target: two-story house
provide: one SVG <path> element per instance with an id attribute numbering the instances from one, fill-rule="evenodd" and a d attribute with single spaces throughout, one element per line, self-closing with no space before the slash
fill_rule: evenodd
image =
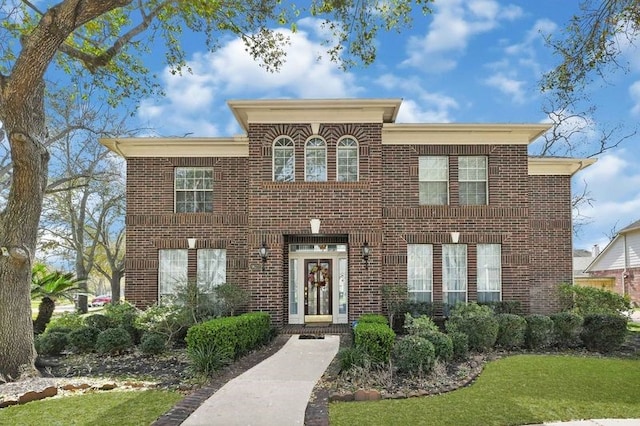
<path id="1" fill-rule="evenodd" d="M 545 124 L 395 124 L 401 99 L 339 99 L 335 100 L 241 100 L 228 103 L 246 135 L 224 138 L 155 138 L 105 139 L 101 142 L 127 159 L 127 210 L 126 299 L 140 306 L 153 304 L 188 279 L 211 283 L 233 282 L 251 291 L 250 309 L 268 311 L 277 325 L 317 322 L 347 323 L 365 312 L 382 312 L 382 285 L 402 285 L 411 300 L 452 304 L 459 301 L 519 301 L 527 312 L 546 313 L 558 310 L 557 284 L 572 280 L 571 176 L 595 160 L 528 157 L 527 146 L 550 127 Z"/>

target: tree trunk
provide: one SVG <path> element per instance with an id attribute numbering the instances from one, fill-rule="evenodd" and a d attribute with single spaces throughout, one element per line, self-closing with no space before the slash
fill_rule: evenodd
<path id="1" fill-rule="evenodd" d="M 122 274 L 122 270 L 118 268 L 113 268 L 112 273 L 110 280 L 111 287 L 112 303 L 116 303 L 120 301 L 120 294 L 121 290 L 120 285 Z"/>
<path id="2" fill-rule="evenodd" d="M 49 297 L 43 297 L 39 306 L 38 314 L 33 324 L 34 334 L 37 335 L 42 334 L 45 330 L 53 315 L 55 308 L 55 304 L 54 300 Z"/>

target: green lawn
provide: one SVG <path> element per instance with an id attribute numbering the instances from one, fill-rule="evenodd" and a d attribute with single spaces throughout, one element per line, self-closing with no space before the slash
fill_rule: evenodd
<path id="1" fill-rule="evenodd" d="M 175 405 L 183 396 L 177 393 L 151 390 L 149 391 L 115 391 L 41 400 L 17 406 L 8 407 L 0 410 L 0 425 L 39 426 L 43 425 L 52 426 L 56 425 L 73 426 L 87 425 L 96 426 L 104 425 L 133 426 L 150 425 L 155 420 Z"/>
<path id="2" fill-rule="evenodd" d="M 589 357 L 528 355 L 519 355 L 505 358 L 488 364 L 476 382 L 469 387 L 443 395 L 399 400 L 386 400 L 373 402 L 331 403 L 329 411 L 331 425 L 456 425 L 521 425 L 548 421 L 597 418 L 640 418 L 640 360 L 609 359 Z"/>

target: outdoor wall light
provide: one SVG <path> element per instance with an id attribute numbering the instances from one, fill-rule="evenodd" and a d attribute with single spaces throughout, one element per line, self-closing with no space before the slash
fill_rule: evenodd
<path id="1" fill-rule="evenodd" d="M 258 252 L 262 262 L 262 271 L 265 271 L 265 266 L 266 264 L 269 251 L 265 241 L 263 241 L 261 247 L 260 247 Z"/>
<path id="2" fill-rule="evenodd" d="M 451 237 L 452 243 L 456 244 L 459 242 L 460 232 L 459 232 L 454 231 L 450 233 Z"/>
<path id="3" fill-rule="evenodd" d="M 362 257 L 365 263 L 365 268 L 368 269 L 369 257 L 371 254 L 371 249 L 367 241 L 365 241 L 362 248 Z"/>
<path id="4" fill-rule="evenodd" d="M 196 247 L 196 238 L 187 238 L 188 246 L 189 249 L 195 249 Z"/>

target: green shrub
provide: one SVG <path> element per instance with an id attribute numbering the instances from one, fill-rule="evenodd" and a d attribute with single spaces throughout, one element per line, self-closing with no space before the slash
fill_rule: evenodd
<path id="1" fill-rule="evenodd" d="M 534 349 L 535 350 L 547 348 L 553 343 L 554 337 L 554 324 L 550 317 L 544 315 L 534 314 L 526 317 L 527 329 L 525 339 L 526 346 L 530 349 Z"/>
<path id="2" fill-rule="evenodd" d="M 116 355 L 122 353 L 133 346 L 132 339 L 128 331 L 120 327 L 115 328 L 110 328 L 99 333 L 96 342 L 96 349 L 98 353 Z"/>
<path id="3" fill-rule="evenodd" d="M 53 325 L 55 326 L 50 326 L 46 328 L 46 333 L 61 333 L 67 335 L 72 332 L 74 328 L 68 326 L 60 325 Z"/>
<path id="4" fill-rule="evenodd" d="M 627 318 L 621 315 L 609 314 L 589 314 L 584 317 L 583 327 L 581 338 L 586 348 L 591 351 L 605 352 L 610 352 L 619 349 L 624 342 L 627 334 Z"/>
<path id="5" fill-rule="evenodd" d="M 115 327 L 115 324 L 112 319 L 102 314 L 93 314 L 84 318 L 84 323 L 86 326 L 93 327 L 97 328 L 102 331 Z"/>
<path id="6" fill-rule="evenodd" d="M 205 375 L 210 376 L 216 371 L 232 363 L 233 361 L 233 354 L 228 346 L 223 346 L 204 345 L 200 346 L 195 346 L 188 348 L 188 353 L 191 365 L 194 371 Z"/>
<path id="7" fill-rule="evenodd" d="M 119 327 L 123 328 L 129 332 L 134 343 L 138 343 L 140 340 L 141 331 L 136 324 L 136 320 L 139 314 L 139 310 L 134 306 L 125 302 L 119 302 L 117 303 L 112 303 L 105 305 L 104 315 L 110 319 L 113 327 Z"/>
<path id="8" fill-rule="evenodd" d="M 97 338 L 101 331 L 94 327 L 84 326 L 74 330 L 68 335 L 68 342 L 71 349 L 75 352 L 81 353 L 84 352 L 92 352 L 95 348 Z"/>
<path id="9" fill-rule="evenodd" d="M 219 314 L 223 316 L 234 316 L 238 310 L 247 305 L 250 299 L 250 292 L 235 284 L 225 283 L 214 287 L 214 292 L 217 303 L 219 307 Z"/>
<path id="10" fill-rule="evenodd" d="M 393 330 L 387 325 L 379 323 L 368 323 L 358 323 L 354 330 L 354 346 L 358 347 L 365 351 L 369 356 L 373 364 L 385 363 L 389 360 L 395 337 Z"/>
<path id="11" fill-rule="evenodd" d="M 497 314 L 496 318 L 498 322 L 498 336 L 496 341 L 496 345 L 507 349 L 514 349 L 524 347 L 527 325 L 525 318 L 518 315 L 507 313 Z"/>
<path id="12" fill-rule="evenodd" d="M 592 287 L 583 287 L 565 283 L 560 285 L 560 291 L 569 308 L 574 312 L 584 317 L 589 314 L 595 314 L 595 313 L 619 315 L 623 314 L 632 308 L 631 302 L 628 295 L 623 296 L 606 290 Z"/>
<path id="13" fill-rule="evenodd" d="M 359 324 L 362 323 L 377 323 L 381 324 L 388 325 L 388 321 L 387 318 L 382 315 L 378 314 L 371 313 L 367 313 L 361 315 L 358 320 L 357 320 Z"/>
<path id="14" fill-rule="evenodd" d="M 480 351 L 484 351 L 492 349 L 495 344 L 498 334 L 498 323 L 492 309 L 487 306 L 482 306 L 475 303 L 458 304 L 451 310 L 450 315 L 445 325 L 447 331 L 457 331 L 465 333 L 468 337 L 469 350 Z"/>
<path id="15" fill-rule="evenodd" d="M 416 318 L 415 318 L 409 313 L 405 314 L 404 328 L 406 329 L 408 334 L 426 337 L 426 334 L 433 332 L 438 332 L 440 331 L 438 327 L 435 323 L 430 317 L 426 315 L 422 315 Z"/>
<path id="16" fill-rule="evenodd" d="M 82 327 L 84 324 L 84 318 L 80 314 L 73 312 L 64 312 L 59 316 L 52 319 L 49 323 L 47 328 L 50 329 L 53 327 L 60 327 L 58 326 L 69 328 L 73 330 Z"/>
<path id="17" fill-rule="evenodd" d="M 483 302 L 478 304 L 489 306 L 493 310 L 495 314 L 501 314 L 506 313 L 510 314 L 521 315 L 523 312 L 521 303 L 518 301 L 495 301 L 493 302 Z"/>
<path id="18" fill-rule="evenodd" d="M 139 347 L 142 353 L 149 355 L 156 355 L 161 353 L 165 351 L 167 346 L 167 341 L 165 336 L 157 333 L 146 332 L 142 335 Z"/>
<path id="19" fill-rule="evenodd" d="M 433 344 L 435 351 L 435 357 L 440 360 L 446 362 L 450 361 L 453 357 L 453 343 L 451 337 L 446 334 L 439 331 L 430 331 L 423 334 L 418 335 L 425 338 Z"/>
<path id="20" fill-rule="evenodd" d="M 551 315 L 551 318 L 554 324 L 554 344 L 559 347 L 563 348 L 580 346 L 581 342 L 580 335 L 582 328 L 583 318 L 578 314 L 571 312 L 561 312 Z"/>
<path id="21" fill-rule="evenodd" d="M 355 367 L 370 368 L 371 362 L 369 357 L 366 351 L 359 347 L 350 347 L 339 350 L 338 357 L 340 364 L 341 370 L 345 371 Z"/>
<path id="22" fill-rule="evenodd" d="M 66 333 L 52 331 L 39 335 L 36 339 L 36 348 L 37 352 L 41 355 L 59 355 L 66 347 L 68 343 L 68 338 Z"/>
<path id="23" fill-rule="evenodd" d="M 453 348 L 453 359 L 458 360 L 463 360 L 468 358 L 469 352 L 468 337 L 465 333 L 456 331 L 446 333 L 450 338 L 452 342 Z"/>
<path id="24" fill-rule="evenodd" d="M 172 304 L 166 305 L 158 305 L 156 304 L 141 312 L 136 319 L 135 327 L 143 332 L 151 332 L 161 334 L 165 336 L 168 342 L 182 342 L 186 336 L 188 326 L 180 307 Z"/>
<path id="25" fill-rule="evenodd" d="M 428 373 L 432 368 L 435 362 L 436 357 L 435 352 L 434 345 L 425 338 L 413 335 L 409 335 L 401 338 L 393 345 L 393 359 L 398 371 L 410 374 L 421 374 Z"/>

